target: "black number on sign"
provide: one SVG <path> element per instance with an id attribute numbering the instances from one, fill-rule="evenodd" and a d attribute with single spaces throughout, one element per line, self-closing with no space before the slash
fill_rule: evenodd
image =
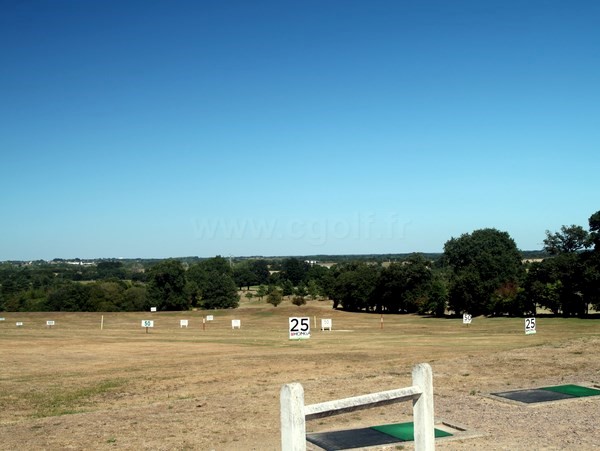
<path id="1" fill-rule="evenodd" d="M 526 321 L 526 329 L 535 329 L 535 318 L 527 318 Z"/>
<path id="2" fill-rule="evenodd" d="M 290 330 L 292 332 L 297 332 L 298 330 L 298 326 L 299 322 L 297 318 L 292 318 L 291 320 L 292 326 Z"/>
<path id="3" fill-rule="evenodd" d="M 309 318 L 302 318 L 300 319 L 301 331 L 304 332 L 305 332 L 309 330 L 310 329 Z"/>
<path id="4" fill-rule="evenodd" d="M 293 332 L 306 332 L 310 330 L 310 322 L 309 324 L 310 319 L 308 318 L 291 318 L 290 320 L 291 326 L 290 331 Z"/>

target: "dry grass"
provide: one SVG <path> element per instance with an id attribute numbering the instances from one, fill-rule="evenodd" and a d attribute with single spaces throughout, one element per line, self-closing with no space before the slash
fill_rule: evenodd
<path id="1" fill-rule="evenodd" d="M 460 319 L 434 319 L 407 315 L 385 316 L 382 330 L 379 315 L 346 313 L 332 310 L 329 303 L 313 301 L 301 308 L 284 304 L 276 308 L 253 301 L 234 311 L 214 311 L 215 320 L 202 329 L 202 312 L 104 314 L 104 330 L 100 330 L 101 314 L 47 313 L 3 314 L 6 320 L 0 324 L 0 449 L 136 449 L 263 450 L 279 449 L 279 391 L 282 384 L 299 380 L 305 387 L 307 404 L 410 385 L 411 366 L 424 361 L 433 365 L 436 415 L 481 431 L 485 437 L 443 444 L 446 449 L 466 449 L 473 446 L 501 449 L 518 449 L 519 434 L 497 436 L 502 420 L 486 416 L 493 405 L 495 413 L 507 408 L 481 395 L 485 393 L 557 383 L 600 383 L 600 363 L 594 353 L 600 342 L 600 320 L 538 318 L 538 334 L 525 336 L 523 319 L 496 319 L 476 318 L 468 328 Z M 374 409 L 309 423 L 310 430 L 379 424 L 410 418 L 410 404 Z M 332 318 L 334 332 L 313 330 L 311 340 L 288 341 L 288 316 Z M 141 325 L 141 319 L 154 319 L 156 325 L 147 335 Z M 556 442 L 552 434 L 539 437 L 550 450 Z M 575 442 L 583 450 L 600 436 Z M 231 330 L 231 319 L 241 319 L 242 330 Z M 599 412 L 597 400 L 581 404 Z M 179 328 L 179 319 L 190 319 L 190 328 Z M 504 418 L 508 430 L 514 425 L 514 419 Z M 46 320 L 57 321 L 52 329 L 45 327 Z M 25 322 L 22 328 L 15 327 L 16 320 Z"/>

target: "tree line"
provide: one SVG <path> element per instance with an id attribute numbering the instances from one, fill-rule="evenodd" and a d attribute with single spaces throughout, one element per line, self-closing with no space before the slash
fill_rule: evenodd
<path id="1" fill-rule="evenodd" d="M 509 234 L 492 228 L 476 230 L 448 240 L 441 255 L 409 254 L 394 262 L 377 259 L 340 258 L 331 268 L 293 257 L 284 258 L 229 260 L 219 256 L 207 259 L 196 258 L 122 262 L 117 260 L 100 261 L 94 265 L 74 265 L 66 261 L 36 262 L 28 265 L 0 264 L 0 311 L 140 311 L 155 307 L 159 310 L 218 309 L 239 307 L 239 291 L 246 288 L 246 295 L 277 306 L 285 296 L 298 306 L 310 299 L 329 299 L 337 309 L 389 313 L 418 313 L 438 316 L 467 313 L 474 315 L 531 315 L 540 307 L 563 316 L 586 316 L 590 308 L 600 311 L 600 210 L 589 218 L 587 229 L 577 225 L 564 226 L 557 232 L 546 231 L 542 254 L 545 258 L 527 262 Z"/>

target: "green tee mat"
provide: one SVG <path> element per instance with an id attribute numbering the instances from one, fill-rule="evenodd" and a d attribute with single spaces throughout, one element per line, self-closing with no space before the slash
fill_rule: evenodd
<path id="1" fill-rule="evenodd" d="M 391 424 L 366 428 L 318 433 L 313 433 L 307 434 L 307 440 L 312 443 L 327 451 L 333 451 L 356 448 L 365 447 L 387 445 L 405 441 L 414 441 L 414 424 L 410 421 L 409 423 Z M 447 432 L 435 429 L 435 438 L 450 436 L 453 435 Z"/>
<path id="2" fill-rule="evenodd" d="M 567 385 L 556 386 L 546 387 L 542 387 L 541 389 L 557 393 L 561 393 L 575 397 L 600 396 L 600 390 L 581 386 L 569 384 Z"/>
<path id="3" fill-rule="evenodd" d="M 403 441 L 414 441 L 414 422 L 409 422 L 407 423 L 389 424 L 387 425 L 377 426 L 370 428 L 389 435 L 390 435 L 399 439 Z M 438 429 L 434 429 L 435 437 L 436 438 L 451 436 L 452 434 Z"/>
<path id="4" fill-rule="evenodd" d="M 545 387 L 534 389 L 519 390 L 499 393 L 491 393 L 493 395 L 509 399 L 515 401 L 531 404 L 532 403 L 540 403 L 544 402 L 578 398 L 579 397 L 600 395 L 600 390 L 574 385 L 564 385 L 558 386 Z"/>

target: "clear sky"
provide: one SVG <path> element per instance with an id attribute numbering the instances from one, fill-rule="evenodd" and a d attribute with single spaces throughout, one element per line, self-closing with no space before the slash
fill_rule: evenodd
<path id="1" fill-rule="evenodd" d="M 522 250 L 540 249 L 546 231 L 572 224 L 587 226 L 587 218 L 600 208 L 600 1 L 503 1 L 307 0 L 302 1 L 0 0 L 0 260 L 70 258 L 285 255 L 441 252 L 447 240 L 486 226 L 508 232 Z"/>

